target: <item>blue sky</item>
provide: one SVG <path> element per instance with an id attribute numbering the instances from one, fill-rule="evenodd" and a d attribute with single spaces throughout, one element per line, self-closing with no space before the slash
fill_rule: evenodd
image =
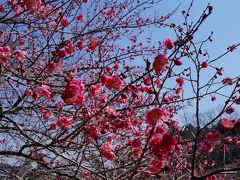
<path id="1" fill-rule="evenodd" d="M 237 44 L 240 40 L 240 28 L 239 24 L 240 12 L 239 10 L 240 6 L 240 0 L 233 0 L 229 1 L 223 0 L 194 0 L 193 8 L 190 13 L 190 18 L 195 19 L 198 17 L 207 5 L 209 2 L 213 7 L 213 12 L 206 21 L 201 27 L 196 35 L 196 38 L 201 39 L 207 37 L 212 30 L 214 33 L 213 37 L 213 41 L 207 48 L 212 58 L 216 57 L 225 51 L 228 46 L 232 44 Z M 183 19 L 180 11 L 187 9 L 190 3 L 190 0 L 164 0 L 160 3 L 157 11 L 164 12 L 161 14 L 166 14 L 170 10 L 174 8 L 181 3 L 179 10 L 176 13 L 171 19 L 170 21 L 175 22 L 180 25 Z M 225 67 L 225 75 L 236 75 L 240 73 L 240 53 L 239 49 L 236 51 L 226 56 L 221 60 L 220 64 Z M 166 36 L 169 36 L 166 31 Z"/>
<path id="2" fill-rule="evenodd" d="M 209 53 L 211 60 L 225 52 L 230 45 L 240 43 L 240 28 L 239 24 L 240 12 L 239 10 L 240 6 L 240 0 L 233 0 L 229 1 L 223 0 L 195 0 L 191 11 L 190 12 L 190 19 L 195 20 L 200 16 L 203 10 L 207 7 L 208 3 L 213 7 L 213 12 L 202 25 L 194 38 L 202 40 L 209 36 L 211 31 L 214 31 L 213 38 L 213 42 L 209 43 L 205 47 Z M 191 1 L 189 0 L 164 0 L 154 9 L 162 15 L 167 14 L 171 10 L 172 10 L 180 4 L 180 6 L 178 10 L 168 22 L 174 22 L 179 26 L 183 21 L 183 17 L 181 13 L 182 10 L 186 10 L 188 8 Z M 219 67 L 224 67 L 224 75 L 219 79 L 222 79 L 227 76 L 234 77 L 240 74 L 240 46 L 237 50 L 223 57 L 223 58 L 215 64 Z M 210 98 L 204 99 L 201 104 L 201 111 L 206 111 L 210 109 L 215 109 L 220 106 L 224 104 L 224 99 L 219 97 L 215 103 L 211 103 Z M 159 36 L 159 40 L 163 40 L 167 37 L 175 37 L 170 30 L 159 30 L 153 32 L 153 37 Z M 211 72 L 207 72 L 202 76 L 203 80 L 209 76 Z M 225 89 L 223 92 L 227 94 L 229 93 L 229 89 Z M 239 107 L 235 106 L 236 110 L 239 111 Z M 191 112 L 191 108 L 187 110 Z M 189 91 L 186 88 L 185 91 Z"/>

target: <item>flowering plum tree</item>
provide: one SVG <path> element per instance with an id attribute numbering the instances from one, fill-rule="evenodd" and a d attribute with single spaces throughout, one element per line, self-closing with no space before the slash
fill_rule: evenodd
<path id="1" fill-rule="evenodd" d="M 152 179 L 167 175 L 168 179 L 223 179 L 227 172 L 239 172 L 239 159 L 235 159 L 230 169 L 225 162 L 218 167 L 214 166 L 215 158 L 211 153 L 224 154 L 232 148 L 239 148 L 239 119 L 230 119 L 228 115 L 235 111 L 234 107 L 240 104 L 239 90 L 240 86 L 239 77 L 223 77 L 223 67 L 218 67 L 217 63 L 222 57 L 236 49 L 239 44 L 230 46 L 222 55 L 213 59 L 203 47 L 212 40 L 212 33 L 200 42 L 195 40 L 198 30 L 212 12 L 214 7 L 208 5 L 194 23 L 189 20 L 193 1 L 186 11 L 182 11 L 182 24 L 169 23 L 168 19 L 176 12 L 178 8 L 164 15 L 159 15 L 151 13 L 153 7 L 161 2 L 161 0 L 102 0 L 7 0 L 0 3 L 0 150 L 1 164 L 8 164 L 17 167 L 28 167 L 22 174 L 20 170 L 12 172 L 0 166 L 0 171 L 12 178 L 29 178 L 33 174 L 42 177 L 47 176 L 52 179 Z M 200 106 L 204 99 L 214 100 L 219 96 L 225 97 L 225 103 L 219 113 L 211 119 L 207 119 L 205 125 L 201 125 Z M 195 131 L 191 132 L 192 136 L 183 136 L 184 128 L 180 126 L 177 113 L 190 105 L 193 106 Z M 171 30 L 175 35 L 170 38 L 150 37 L 150 28 Z M 202 74 L 210 71 L 211 77 L 203 79 Z M 223 88 L 229 89 L 227 95 L 220 93 Z M 221 132 L 217 127 L 218 122 L 222 129 Z"/>

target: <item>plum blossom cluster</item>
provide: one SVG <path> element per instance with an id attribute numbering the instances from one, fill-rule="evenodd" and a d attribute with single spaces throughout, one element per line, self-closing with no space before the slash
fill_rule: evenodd
<path id="1" fill-rule="evenodd" d="M 169 118 L 170 114 L 165 108 L 157 108 L 150 110 L 146 112 L 146 122 L 151 125 L 154 126 L 158 123 L 162 124 L 163 122 Z"/>
<path id="2" fill-rule="evenodd" d="M 175 46 L 174 45 L 171 39 L 169 38 L 168 37 L 165 41 L 165 45 L 167 49 L 171 49 Z"/>
<path id="3" fill-rule="evenodd" d="M 10 63 L 8 61 L 11 56 L 12 52 L 11 54 L 11 50 L 10 47 L 6 46 L 7 47 L 0 47 L 0 62 L 7 64 Z"/>
<path id="4" fill-rule="evenodd" d="M 154 61 L 153 64 L 153 68 L 157 75 L 158 74 L 159 74 L 166 70 L 168 67 L 168 57 L 167 59 L 166 55 L 160 54 L 156 56 Z"/>
<path id="5" fill-rule="evenodd" d="M 113 145 L 109 142 L 107 142 L 103 144 L 101 148 L 101 152 L 104 157 L 110 160 L 114 160 L 115 158 L 114 148 Z"/>
<path id="6" fill-rule="evenodd" d="M 27 9 L 28 10 L 36 10 L 40 8 L 42 4 L 42 1 L 40 0 L 23 0 L 23 7 L 24 5 Z"/>
<path id="7" fill-rule="evenodd" d="M 119 77 L 118 75 L 114 75 L 112 76 L 102 76 L 102 82 L 107 88 L 111 90 L 112 89 L 116 90 L 120 90 L 124 83 Z"/>
<path id="8" fill-rule="evenodd" d="M 175 150 L 177 142 L 177 137 L 170 134 L 162 127 L 160 126 L 158 126 L 156 132 L 152 137 L 150 141 L 149 145 L 154 155 L 151 160 L 150 163 L 149 171 L 155 173 L 160 173 L 158 172 L 164 171 L 170 168 L 168 164 L 169 164 L 170 160 L 170 154 Z"/>
<path id="9" fill-rule="evenodd" d="M 155 155 L 158 156 L 166 155 L 171 152 L 175 149 L 175 144 L 176 146 L 177 141 L 176 137 L 173 136 L 167 133 L 163 134 L 157 133 L 159 134 L 154 134 L 150 142 L 150 146 Z"/>
<path id="10" fill-rule="evenodd" d="M 227 130 L 230 130 L 234 128 L 235 126 L 236 124 L 237 126 L 237 120 L 235 119 L 230 119 L 224 118 L 220 120 L 220 122 L 223 128 Z"/>
<path id="11" fill-rule="evenodd" d="M 212 152 L 216 144 L 219 144 L 221 140 L 221 135 L 217 130 L 213 129 L 213 130 L 207 133 L 203 142 L 201 142 L 200 147 L 202 151 L 203 152 L 208 154 L 208 153 Z"/>
<path id="12" fill-rule="evenodd" d="M 5 47 L 0 47 L 0 62 L 1 62 L 8 65 L 10 64 L 10 59 L 13 55 L 17 60 L 22 60 L 28 56 L 28 55 L 27 51 L 19 50 L 20 49 L 14 50 L 13 50 L 8 46 L 3 46 Z"/>
<path id="13" fill-rule="evenodd" d="M 71 104 L 81 105 L 85 100 L 85 87 L 80 79 L 73 78 L 69 83 L 66 88 L 61 97 L 65 103 L 70 105 Z"/>
<path id="14" fill-rule="evenodd" d="M 64 131 L 65 131 L 69 129 L 69 127 L 70 129 L 72 125 L 71 118 L 69 117 L 63 117 L 59 118 L 59 119 L 57 123 L 58 127 L 62 128 L 60 129 Z"/>

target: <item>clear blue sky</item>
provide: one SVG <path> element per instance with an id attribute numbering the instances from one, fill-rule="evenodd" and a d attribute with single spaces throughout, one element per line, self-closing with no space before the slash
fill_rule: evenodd
<path id="1" fill-rule="evenodd" d="M 214 31 L 213 40 L 214 40 L 208 47 L 209 54 L 213 58 L 224 52 L 229 45 L 240 42 L 240 9 L 239 11 L 240 5 L 240 0 L 194 0 L 193 8 L 190 15 L 192 19 L 196 19 L 207 5 L 209 2 L 213 7 L 213 12 L 206 21 L 201 27 L 196 36 L 196 38 L 201 39 L 207 37 L 211 31 Z M 186 9 L 190 5 L 190 0 L 163 0 L 157 8 L 156 11 L 158 11 L 162 14 L 166 14 L 169 10 L 174 9 L 177 5 L 181 3 L 181 5 L 179 9 L 176 13 L 169 21 L 175 22 L 180 25 L 183 19 L 181 13 L 181 11 Z M 225 66 L 225 75 L 236 75 L 240 74 L 240 48 L 236 51 L 228 55 L 221 60 L 221 65 Z M 170 35 L 166 32 L 166 37 Z"/>
<path id="2" fill-rule="evenodd" d="M 239 12 L 240 4 L 240 0 L 195 0 L 191 11 L 190 12 L 190 19 L 195 20 L 201 15 L 202 11 L 206 8 L 209 2 L 213 8 L 213 12 L 207 19 L 201 27 L 194 38 L 202 40 L 209 36 L 211 31 L 215 32 L 214 33 L 213 38 L 213 42 L 208 44 L 205 49 L 207 49 L 210 55 L 210 58 L 213 59 L 221 54 L 226 51 L 227 47 L 233 44 L 236 44 L 240 42 L 240 10 Z M 181 13 L 182 10 L 186 10 L 188 8 L 191 1 L 189 0 L 163 0 L 159 5 L 155 7 L 155 11 L 162 15 L 164 15 L 175 8 L 180 4 L 181 4 L 178 10 L 168 22 L 174 22 L 179 26 L 183 21 L 183 17 Z M 240 74 L 240 46 L 236 51 L 227 55 L 217 62 L 217 66 L 219 67 L 223 66 L 225 71 L 223 76 L 220 79 L 227 76 L 233 77 Z M 224 103 L 224 99 L 219 97 L 215 103 L 210 103 L 210 97 L 206 100 L 202 101 L 201 110 L 204 111 L 217 108 L 220 105 Z M 159 31 L 152 30 L 153 37 L 159 40 L 163 40 L 167 37 L 175 37 L 171 30 L 157 30 Z M 206 78 L 210 75 L 206 72 L 207 73 L 203 75 L 207 77 Z M 235 106 L 236 110 L 239 111 L 239 107 Z M 225 90 L 226 94 L 229 90 Z"/>

